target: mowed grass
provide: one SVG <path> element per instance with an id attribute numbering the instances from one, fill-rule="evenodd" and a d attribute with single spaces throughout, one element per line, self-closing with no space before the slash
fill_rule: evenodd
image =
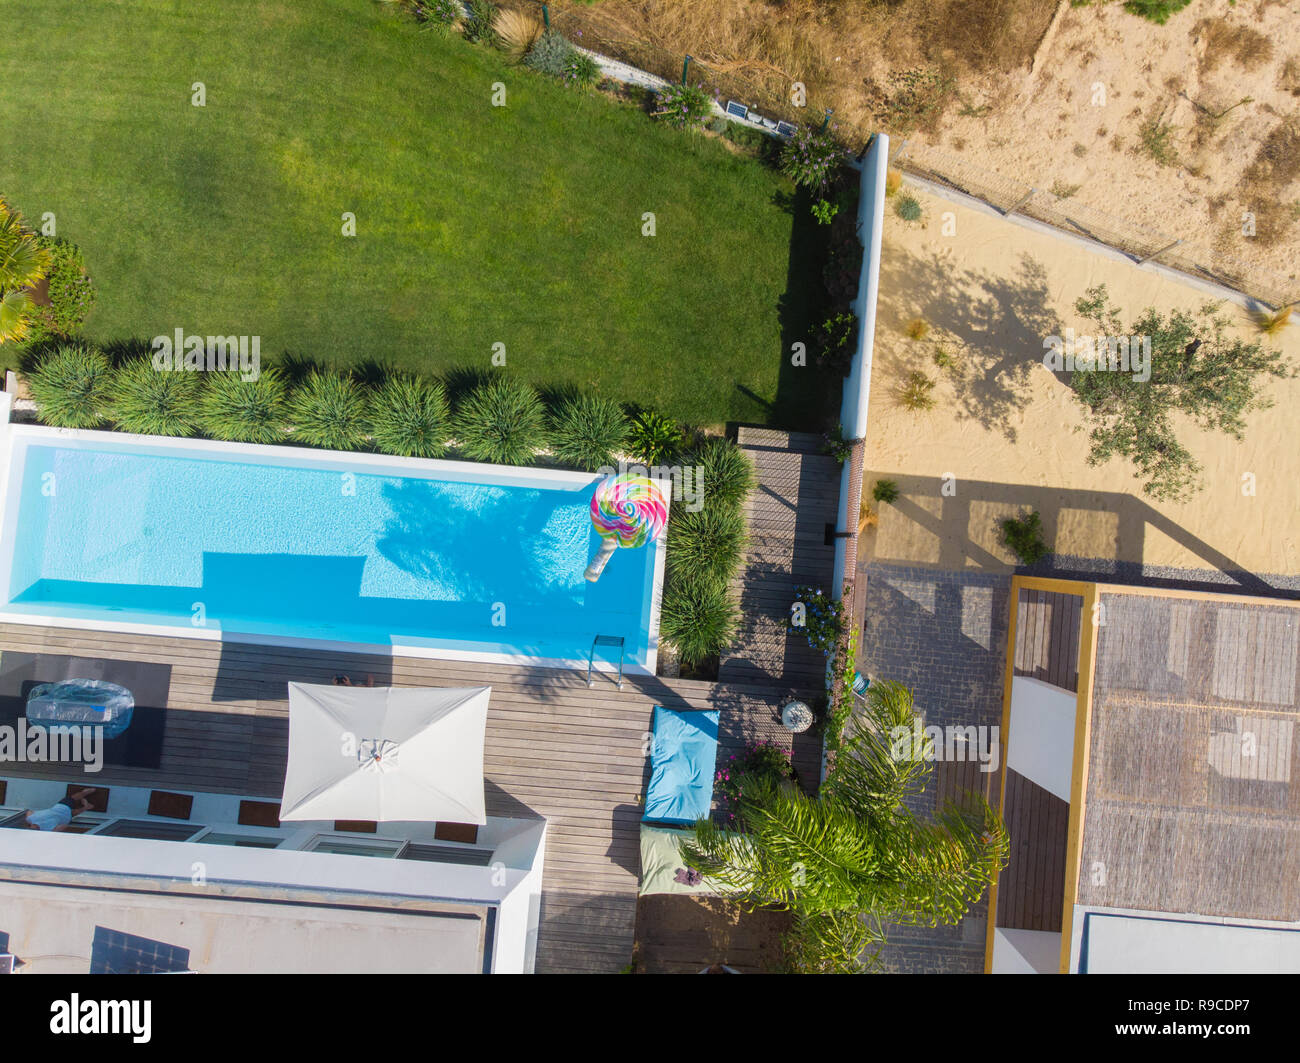
<path id="1" fill-rule="evenodd" d="M 831 385 L 787 370 L 789 343 L 807 337 L 806 302 L 786 281 L 820 271 L 791 261 L 792 211 L 787 181 L 758 162 L 730 154 L 721 144 L 660 126 L 635 109 L 572 90 L 512 65 L 492 49 L 424 31 L 368 0 L 43 0 L 37 5 L 0 0 L 0 131 L 0 192 L 34 224 L 51 211 L 61 234 L 81 245 L 99 296 L 86 333 L 103 343 L 171 333 L 260 336 L 267 361 L 293 356 L 335 366 L 375 363 L 433 373 L 490 366 L 495 344 L 504 344 L 507 368 L 545 386 L 576 386 L 702 424 L 734 420 L 797 424 Z M 341 236 L 344 211 L 356 216 L 356 238 Z M 191 106 L 192 83 L 206 86 L 206 107 Z M 493 83 L 505 84 L 507 106 L 492 107 Z M 642 235 L 645 213 L 655 214 L 655 236 Z"/>

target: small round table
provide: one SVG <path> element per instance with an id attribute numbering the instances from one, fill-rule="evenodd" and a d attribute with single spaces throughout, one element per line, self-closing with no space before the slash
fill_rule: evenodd
<path id="1" fill-rule="evenodd" d="M 784 706 L 782 713 L 782 724 L 793 733 L 801 733 L 806 731 L 812 726 L 814 719 L 812 711 L 807 704 L 800 701 L 793 701 Z"/>

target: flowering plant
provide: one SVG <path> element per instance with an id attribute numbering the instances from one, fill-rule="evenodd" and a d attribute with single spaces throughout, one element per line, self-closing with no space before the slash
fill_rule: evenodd
<path id="1" fill-rule="evenodd" d="M 813 588 L 807 585 L 801 585 L 795 588 L 796 597 L 792 606 L 788 623 L 791 630 L 804 635 L 810 646 L 828 655 L 833 651 L 841 633 L 843 624 L 841 604 L 823 592 L 821 588 Z"/>
<path id="2" fill-rule="evenodd" d="M 840 163 L 842 149 L 830 130 L 815 130 L 805 125 L 796 130 L 783 149 L 780 158 L 780 166 L 783 173 L 798 185 L 809 187 L 821 193 L 828 187 Z"/>
<path id="3" fill-rule="evenodd" d="M 701 129 L 712 112 L 712 97 L 700 87 L 680 84 L 667 85 L 659 91 L 658 105 L 654 113 L 658 117 L 677 127 L 695 130 Z"/>
<path id="4" fill-rule="evenodd" d="M 724 765 L 716 770 L 714 785 L 722 818 L 729 827 L 735 827 L 746 778 L 763 775 L 770 775 L 780 779 L 793 779 L 794 772 L 791 762 L 791 751 L 779 746 L 768 739 L 749 743 L 741 754 L 732 754 Z"/>

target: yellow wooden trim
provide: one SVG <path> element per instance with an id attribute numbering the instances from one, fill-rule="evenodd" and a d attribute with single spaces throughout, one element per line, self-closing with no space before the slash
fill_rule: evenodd
<path id="1" fill-rule="evenodd" d="M 1048 577 L 1017 576 L 1013 577 L 1012 583 L 1013 591 L 1018 597 L 1018 589 L 1035 590 L 1050 592 L 1083 595 L 1089 587 L 1095 587 L 1095 583 L 1085 581 L 1067 580 Z"/>
<path id="2" fill-rule="evenodd" d="M 1083 622 L 1080 626 L 1075 732 L 1065 871 L 1065 894 L 1063 900 L 1062 933 L 1060 973 L 1070 973 L 1073 909 L 1077 896 L 1081 857 L 1081 846 L 1090 751 L 1090 731 L 1093 685 L 1097 648 L 1096 606 L 1100 589 L 1096 584 L 1085 586 L 1083 606 Z"/>
<path id="3" fill-rule="evenodd" d="M 1000 819 L 1004 814 L 1009 742 L 1009 724 L 1015 649 L 1018 620 L 1018 600 L 1022 577 L 1014 576 L 1010 591 L 1010 610 L 1004 670 L 1004 692 L 1001 722 L 1000 779 L 998 803 L 998 811 Z M 990 886 L 984 973 L 992 973 L 993 948 L 995 940 L 999 875 Z"/>
<path id="4" fill-rule="evenodd" d="M 1281 606 L 1300 609 L 1300 600 L 1224 592 L 1177 589 L 1168 589 L 1146 586 L 1135 586 L 1099 583 L 1095 585 L 1100 593 L 1154 597 L 1213 602 L 1220 601 L 1256 605 Z"/>

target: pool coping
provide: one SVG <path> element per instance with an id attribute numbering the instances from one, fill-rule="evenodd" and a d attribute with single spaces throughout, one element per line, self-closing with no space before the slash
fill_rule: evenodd
<path id="1" fill-rule="evenodd" d="M 130 447 L 157 456 L 176 456 L 225 461 L 258 462 L 301 468 L 322 468 L 408 478 L 486 483 L 504 486 L 583 490 L 601 478 L 601 474 L 439 459 L 413 458 L 361 452 L 344 452 L 292 446 L 253 444 L 181 437 L 158 437 L 111 431 L 60 428 L 10 422 L 11 395 L 0 391 L 0 585 L 7 597 L 12 574 L 19 507 L 12 496 L 15 453 L 29 443 L 92 448 L 96 443 Z M 257 645 L 300 647 L 321 652 L 360 653 L 570 669 L 587 669 L 588 659 L 541 657 L 526 654 L 436 647 L 402 642 L 366 643 L 87 618 L 66 617 L 11 610 L 0 604 L 0 621 L 38 626 L 200 639 Z M 651 546 L 655 550 L 645 664 L 625 661 L 622 672 L 629 675 L 655 676 L 667 544 L 662 537 Z M 614 663 L 597 661 L 592 672 L 614 673 Z M 666 503 L 671 507 L 671 492 L 665 492 Z"/>

